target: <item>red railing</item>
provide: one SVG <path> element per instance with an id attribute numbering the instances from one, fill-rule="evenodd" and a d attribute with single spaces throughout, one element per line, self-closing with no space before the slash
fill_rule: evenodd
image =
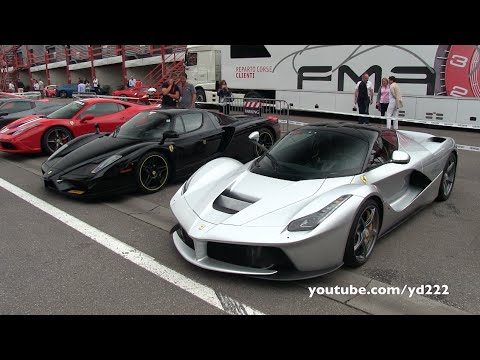
<path id="1" fill-rule="evenodd" d="M 150 71 L 144 78 L 142 83 L 146 86 L 158 87 L 163 82 L 175 71 L 180 72 L 183 67 L 184 56 L 186 49 L 186 45 L 175 45 L 163 46 L 163 45 L 158 49 L 154 49 L 156 54 L 158 51 L 161 58 L 161 62 Z"/>

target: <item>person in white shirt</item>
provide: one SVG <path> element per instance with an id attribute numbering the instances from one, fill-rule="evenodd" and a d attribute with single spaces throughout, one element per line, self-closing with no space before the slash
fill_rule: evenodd
<path id="1" fill-rule="evenodd" d="M 39 91 L 39 84 L 37 80 L 35 78 L 34 81 L 34 85 L 33 85 L 34 87 L 34 91 Z"/>
<path id="2" fill-rule="evenodd" d="M 15 92 L 15 86 L 12 81 L 10 81 L 8 86 L 9 92 L 13 92 L 11 93 Z"/>
<path id="3" fill-rule="evenodd" d="M 94 91 L 96 92 L 94 93 L 98 93 L 99 83 L 98 79 L 95 77 L 92 82 Z"/>
<path id="4" fill-rule="evenodd" d="M 135 87 L 136 81 L 136 80 L 132 75 L 128 82 L 128 87 L 131 88 Z"/>
<path id="5" fill-rule="evenodd" d="M 355 88 L 354 97 L 354 109 L 355 111 L 358 103 L 358 108 L 359 114 L 369 114 L 369 105 L 373 103 L 373 99 L 374 89 L 373 84 L 369 80 L 369 76 L 367 72 L 362 75 L 362 80 L 357 83 Z M 369 118 L 365 117 L 359 116 L 359 124 L 369 124 Z"/>

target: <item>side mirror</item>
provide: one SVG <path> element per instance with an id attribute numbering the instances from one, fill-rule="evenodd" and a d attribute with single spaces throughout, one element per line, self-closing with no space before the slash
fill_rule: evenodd
<path id="1" fill-rule="evenodd" d="M 84 116 L 81 120 L 81 122 L 82 122 L 94 119 L 94 116 L 92 114 L 88 114 Z"/>
<path id="2" fill-rule="evenodd" d="M 260 142 L 259 141 L 259 132 L 257 131 L 255 131 L 251 133 L 248 138 L 252 141 L 256 143 Z"/>
<path id="3" fill-rule="evenodd" d="M 179 134 L 177 132 L 169 130 L 170 131 L 165 131 L 163 134 L 163 138 L 164 142 L 167 138 L 178 138 L 179 136 Z"/>
<path id="4" fill-rule="evenodd" d="M 408 164 L 410 160 L 410 155 L 403 151 L 397 150 L 393 152 L 392 157 L 392 162 L 398 164 Z"/>

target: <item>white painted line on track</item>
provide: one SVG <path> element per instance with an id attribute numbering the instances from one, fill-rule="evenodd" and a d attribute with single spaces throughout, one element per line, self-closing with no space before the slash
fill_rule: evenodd
<path id="1" fill-rule="evenodd" d="M 457 144 L 457 148 L 460 150 L 472 151 L 476 152 L 480 152 L 480 147 L 476 146 L 465 145 L 461 145 Z M 309 123 L 296 121 L 289 121 L 288 123 L 292 125 L 296 125 L 301 126 L 309 125 Z M 287 120 L 283 119 L 279 119 L 279 123 L 287 123 Z"/>
<path id="2" fill-rule="evenodd" d="M 211 305 L 230 314 L 239 315 L 262 315 L 264 314 L 225 295 L 217 293 L 214 289 L 199 283 L 161 264 L 152 257 L 130 246 L 73 216 L 53 206 L 5 180 L 0 177 L 0 187 L 1 187 L 74 229 L 128 260 L 165 280 L 174 285 L 186 291 Z"/>

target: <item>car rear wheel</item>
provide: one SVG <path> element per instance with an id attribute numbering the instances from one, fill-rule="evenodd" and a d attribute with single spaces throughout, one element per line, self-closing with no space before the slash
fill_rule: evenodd
<path id="1" fill-rule="evenodd" d="M 442 181 L 441 182 L 438 195 L 436 199 L 438 201 L 445 201 L 449 198 L 452 191 L 456 175 L 457 157 L 455 153 L 451 153 L 443 171 Z"/>
<path id="2" fill-rule="evenodd" d="M 275 140 L 273 133 L 268 129 L 264 128 L 263 128 L 259 130 L 259 143 L 263 145 L 268 149 L 274 144 Z M 263 154 L 264 150 L 257 146 L 255 146 L 255 150 L 256 156 L 260 156 Z"/>
<path id="3" fill-rule="evenodd" d="M 68 142 L 73 139 L 73 135 L 70 130 L 64 127 L 56 126 L 47 130 L 42 137 L 42 148 L 43 152 L 49 155 L 51 154 Z"/>
<path id="4" fill-rule="evenodd" d="M 60 91 L 59 95 L 60 95 L 61 98 L 67 98 L 67 94 L 66 91 Z"/>
<path id="5" fill-rule="evenodd" d="M 120 100 L 127 101 L 127 96 L 123 94 L 119 96 Z"/>
<path id="6" fill-rule="evenodd" d="M 144 193 L 153 193 L 162 189 L 167 182 L 170 175 L 170 166 L 167 158 L 162 154 L 158 152 L 150 152 L 146 154 L 139 160 L 137 170 L 137 180 L 140 191 Z"/>
<path id="7" fill-rule="evenodd" d="M 372 252 L 378 236 L 380 228 L 380 213 L 378 204 L 374 199 L 369 199 L 361 206 L 354 219 L 347 242 L 344 255 L 344 262 L 347 266 L 356 267 L 363 265 L 368 259 Z"/>

